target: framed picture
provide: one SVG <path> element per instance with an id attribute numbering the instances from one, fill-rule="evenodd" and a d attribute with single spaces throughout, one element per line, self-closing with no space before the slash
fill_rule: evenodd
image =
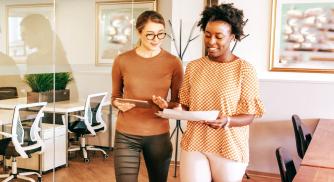
<path id="1" fill-rule="evenodd" d="M 127 51 L 135 47 L 137 43 L 138 39 L 136 32 L 135 26 L 135 22 L 138 16 L 143 12 L 147 10 L 156 10 L 156 1 L 142 1 L 134 2 L 128 1 L 130 2 L 97 2 L 96 5 L 96 65 L 112 65 L 113 62 L 116 56 L 123 52 Z"/>
<path id="2" fill-rule="evenodd" d="M 52 3 L 48 4 L 30 4 L 10 5 L 6 6 L 6 36 L 7 54 L 11 57 L 18 63 L 25 63 L 27 56 L 31 53 L 35 51 L 33 48 L 31 49 L 28 47 L 22 38 L 22 31 L 21 22 L 26 18 L 31 15 L 41 15 L 48 19 L 52 23 L 54 9 Z"/>
<path id="3" fill-rule="evenodd" d="M 218 5 L 218 3 L 219 5 L 218 0 L 205 0 L 205 6 L 209 6 L 210 7 L 214 5 Z"/>
<path id="4" fill-rule="evenodd" d="M 331 0 L 273 0 L 272 13 L 270 65 L 270 71 L 310 72 L 323 73 L 334 73 L 334 2 Z"/>

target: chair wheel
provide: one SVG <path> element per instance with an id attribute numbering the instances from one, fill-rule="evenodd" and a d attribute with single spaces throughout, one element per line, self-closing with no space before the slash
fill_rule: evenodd
<path id="1" fill-rule="evenodd" d="M 89 158 L 85 158 L 84 161 L 86 163 L 90 162 L 90 159 Z"/>
<path id="2" fill-rule="evenodd" d="M 104 158 L 106 159 L 110 156 L 108 154 L 104 154 Z"/>

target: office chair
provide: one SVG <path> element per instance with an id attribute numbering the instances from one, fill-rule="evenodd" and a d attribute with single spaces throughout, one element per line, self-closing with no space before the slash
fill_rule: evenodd
<path id="1" fill-rule="evenodd" d="M 41 119 L 43 116 L 43 110 L 47 103 L 45 101 L 40 103 L 23 104 L 17 105 L 14 109 L 14 111 L 11 128 L 11 133 L 1 132 L 0 131 L 0 135 L 7 137 L 0 140 L 0 154 L 8 158 L 12 158 L 11 170 L 11 174 L 1 174 L 0 178 L 6 178 L 4 181 L 6 182 L 16 178 L 29 181 L 34 182 L 34 179 L 26 176 L 33 175 L 37 175 L 39 182 L 43 179 L 40 173 L 34 172 L 26 172 L 18 173 L 17 169 L 17 165 L 16 158 L 19 157 L 26 158 L 31 157 L 31 154 L 38 152 L 43 152 L 44 144 L 41 138 L 39 133 L 41 130 L 40 125 Z"/>
<path id="2" fill-rule="evenodd" d="M 17 98 L 18 96 L 17 88 L 15 87 L 0 87 L 0 100 L 8 99 Z"/>
<path id="3" fill-rule="evenodd" d="M 92 94 L 88 96 L 86 100 L 84 112 L 84 116 L 71 115 L 79 119 L 73 122 L 69 122 L 68 127 L 69 131 L 78 135 L 80 139 L 80 147 L 77 147 L 68 149 L 69 152 L 74 151 L 82 151 L 84 160 L 84 162 L 89 162 L 87 151 L 100 151 L 104 154 L 104 158 L 108 158 L 107 153 L 103 149 L 92 146 L 86 146 L 85 135 L 96 136 L 96 132 L 106 132 L 106 125 L 102 117 L 102 107 L 107 98 L 108 93 L 104 93 Z M 64 115 L 62 120 L 65 121 Z"/>
<path id="4" fill-rule="evenodd" d="M 309 144 L 310 144 L 312 138 L 312 134 L 306 130 L 299 116 L 295 114 L 293 115 L 292 116 L 292 120 L 294 131 L 296 144 L 298 156 L 299 156 L 302 160 L 304 156 Z"/>
<path id="5" fill-rule="evenodd" d="M 293 159 L 292 158 L 289 153 L 285 148 L 281 147 L 280 147 L 276 149 L 276 156 L 280 172 L 281 180 L 283 182 L 292 182 L 296 174 L 296 170 Z"/>

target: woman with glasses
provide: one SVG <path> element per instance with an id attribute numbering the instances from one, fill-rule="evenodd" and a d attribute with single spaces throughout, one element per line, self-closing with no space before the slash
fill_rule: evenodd
<path id="1" fill-rule="evenodd" d="M 132 182 L 137 181 L 140 163 L 140 154 L 142 153 L 145 161 L 150 182 L 163 182 L 167 181 L 169 167 L 172 151 L 172 145 L 169 138 L 169 125 L 168 120 L 159 117 L 154 114 L 162 109 L 151 100 L 158 98 L 162 98 L 166 99 L 170 90 L 170 101 L 166 103 L 168 108 L 172 108 L 177 105 L 179 89 L 183 78 L 183 72 L 181 63 L 178 58 L 159 47 L 166 36 L 164 19 L 160 14 L 154 11 L 145 11 L 137 18 L 136 27 L 140 41 L 139 46 L 127 52 L 120 54 L 115 60 L 112 70 L 112 97 L 113 105 L 119 109 L 116 128 L 114 152 L 114 159 L 116 180 L 119 182 Z M 132 99 L 149 102 L 146 106 L 120 100 L 115 98 Z"/>

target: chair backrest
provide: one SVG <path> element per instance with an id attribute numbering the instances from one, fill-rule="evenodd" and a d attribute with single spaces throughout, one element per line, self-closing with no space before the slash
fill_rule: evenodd
<path id="1" fill-rule="evenodd" d="M 85 105 L 84 118 L 85 118 L 84 121 L 86 126 L 88 130 L 92 135 L 96 135 L 96 133 L 94 129 L 94 126 L 99 125 L 104 127 L 103 132 L 106 131 L 106 126 L 104 121 L 102 117 L 102 108 L 104 103 L 106 102 L 108 93 L 106 92 L 102 93 L 100 93 L 88 95 L 87 98 Z"/>
<path id="2" fill-rule="evenodd" d="M 0 100 L 10 99 L 15 98 L 19 97 L 18 96 L 17 88 L 15 87 L 0 87 Z"/>
<path id="3" fill-rule="evenodd" d="M 281 147 L 280 147 L 276 149 L 276 156 L 280 172 L 281 180 L 283 182 L 292 182 L 296 174 L 296 170 L 293 159 L 292 158 L 289 153 L 285 148 Z"/>
<path id="4" fill-rule="evenodd" d="M 310 142 L 311 142 L 312 136 L 312 134 L 307 131 L 303 125 L 303 124 L 299 116 L 295 114 L 293 115 L 292 116 L 292 120 L 295 137 L 297 150 L 298 156 L 301 158 L 303 158 Z"/>
<path id="5" fill-rule="evenodd" d="M 43 110 L 47 103 L 45 102 L 39 102 L 41 103 L 22 104 L 16 105 L 14 109 L 14 113 L 12 123 L 12 141 L 15 147 L 15 150 L 19 153 L 22 158 L 28 158 L 28 152 L 40 148 L 42 153 L 44 145 L 40 135 L 41 130 L 40 126 L 43 115 Z"/>

